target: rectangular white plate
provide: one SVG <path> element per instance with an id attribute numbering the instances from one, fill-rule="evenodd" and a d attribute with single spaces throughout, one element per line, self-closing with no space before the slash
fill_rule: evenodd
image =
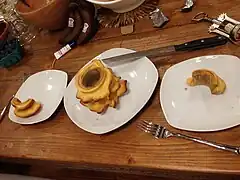
<path id="1" fill-rule="evenodd" d="M 166 71 L 161 84 L 160 93 L 160 99 L 163 111 L 168 122 L 173 127 L 185 130 L 194 131 L 215 131 L 233 127 L 240 124 L 240 59 L 234 56 L 224 55 L 215 55 L 211 56 L 206 56 L 194 58 L 180 63 L 173 66 Z M 204 86 L 189 87 L 186 83 L 186 79 L 191 76 L 193 71 L 202 68 L 212 70 L 225 81 L 227 88 L 224 94 L 220 95 L 212 95 L 208 87 Z"/>
<path id="2" fill-rule="evenodd" d="M 10 120 L 17 123 L 22 124 L 32 124 L 41 122 L 49 118 L 55 111 L 59 105 L 63 97 L 67 84 L 67 79 L 68 77 L 66 73 L 62 71 L 56 70 L 45 70 L 47 71 L 42 71 L 35 74 L 29 77 L 21 86 L 17 92 L 15 96 L 16 97 L 22 101 L 26 101 L 28 98 L 32 98 L 36 101 L 41 103 L 42 107 L 40 111 L 35 115 L 31 117 L 27 118 L 21 118 L 17 117 L 14 113 L 14 107 L 12 106 L 10 107 L 9 116 Z"/>
<path id="3" fill-rule="evenodd" d="M 115 74 L 128 81 L 128 92 L 122 97 L 120 99 L 119 107 L 116 109 L 109 107 L 105 114 L 99 114 L 92 112 L 87 108 L 81 105 L 76 97 L 77 90 L 74 83 L 74 77 L 67 88 L 66 92 L 64 96 L 64 105 L 67 113 L 71 120 L 79 127 L 86 131 L 96 134 L 101 134 L 106 133 L 118 128 L 133 118 L 143 107 L 147 102 L 151 96 L 156 86 L 158 79 L 158 72 L 154 65 L 148 58 L 145 57 L 138 60 L 129 63 L 116 66 L 112 68 Z M 119 55 L 135 51 L 127 49 L 121 48 L 115 48 L 104 52 L 96 58 L 105 58 L 110 57 L 115 55 Z"/>

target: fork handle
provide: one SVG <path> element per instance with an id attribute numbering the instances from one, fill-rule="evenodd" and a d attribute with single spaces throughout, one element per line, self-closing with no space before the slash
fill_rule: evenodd
<path id="1" fill-rule="evenodd" d="M 213 142 L 200 139 L 185 135 L 178 133 L 171 134 L 175 137 L 178 137 L 184 139 L 196 142 L 207 145 L 212 147 L 216 147 L 215 148 L 227 151 L 230 151 L 231 152 L 239 155 L 240 153 L 240 147 L 228 145 L 217 143 Z"/>
<path id="2" fill-rule="evenodd" d="M 2 121 L 4 117 L 7 110 L 11 103 L 11 101 L 14 97 L 14 94 L 9 100 L 7 105 L 3 108 L 0 114 L 0 123 Z"/>
<path id="3" fill-rule="evenodd" d="M 7 109 L 7 106 L 5 106 L 1 112 L 0 117 L 0 123 L 1 121 L 4 117 L 5 113 Z"/>

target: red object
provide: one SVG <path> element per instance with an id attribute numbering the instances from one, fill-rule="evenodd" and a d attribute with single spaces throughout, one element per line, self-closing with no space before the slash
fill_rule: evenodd
<path id="1" fill-rule="evenodd" d="M 0 22 L 0 40 L 5 40 L 7 38 L 9 25 L 6 21 L 2 20 Z"/>

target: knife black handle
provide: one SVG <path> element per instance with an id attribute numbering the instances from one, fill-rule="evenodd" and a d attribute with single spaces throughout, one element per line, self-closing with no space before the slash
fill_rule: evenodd
<path id="1" fill-rule="evenodd" d="M 201 39 L 196 40 L 188 42 L 178 45 L 176 45 L 174 46 L 176 51 L 190 51 L 202 49 L 207 48 L 213 47 L 226 44 L 228 41 L 228 39 L 226 37 L 222 36 L 217 36 L 213 37 Z"/>

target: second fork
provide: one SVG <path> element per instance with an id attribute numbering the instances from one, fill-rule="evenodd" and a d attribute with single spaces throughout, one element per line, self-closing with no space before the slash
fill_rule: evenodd
<path id="1" fill-rule="evenodd" d="M 152 122 L 145 121 L 141 121 L 138 125 L 139 128 L 145 132 L 152 134 L 155 138 L 161 138 L 176 137 L 192 141 L 207 145 L 219 149 L 231 152 L 239 155 L 240 153 L 240 147 L 228 145 L 222 144 L 204 140 L 197 138 L 185 135 L 179 133 L 175 133 L 171 132 L 164 127 L 160 125 L 152 123 Z"/>

